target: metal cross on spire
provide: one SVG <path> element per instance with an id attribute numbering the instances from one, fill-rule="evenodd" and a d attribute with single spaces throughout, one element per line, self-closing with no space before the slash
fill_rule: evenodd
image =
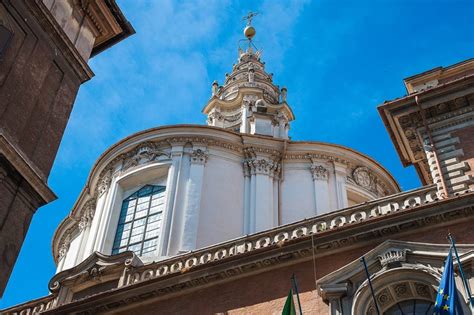
<path id="1" fill-rule="evenodd" d="M 247 15 L 242 18 L 242 20 L 247 20 L 247 26 L 250 26 L 252 22 L 252 20 L 255 16 L 259 14 L 258 12 L 252 12 L 250 11 Z"/>

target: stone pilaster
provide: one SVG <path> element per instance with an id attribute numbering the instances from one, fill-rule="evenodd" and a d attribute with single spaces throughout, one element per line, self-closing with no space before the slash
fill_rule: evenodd
<path id="1" fill-rule="evenodd" d="M 346 190 L 347 170 L 346 165 L 338 162 L 333 162 L 334 170 L 335 183 L 336 203 L 337 209 L 347 208 L 348 204 L 347 192 Z"/>
<path id="2" fill-rule="evenodd" d="M 248 219 L 248 232 L 252 233 L 272 228 L 278 223 L 278 197 L 273 196 L 278 193 L 278 189 L 275 190 L 274 183 L 274 179 L 278 177 L 281 170 L 280 163 L 269 158 L 259 157 L 254 155 L 244 160 L 245 167 L 248 168 L 250 175 L 250 204 L 247 217 Z"/>
<path id="3" fill-rule="evenodd" d="M 180 251 L 190 251 L 196 249 L 197 237 L 199 222 L 203 178 L 204 176 L 204 168 L 208 158 L 208 155 L 204 148 L 199 148 L 194 150 L 190 155 L 190 168 L 189 177 L 187 181 L 185 206 L 184 208 L 183 229 L 181 235 L 181 240 Z"/>
<path id="4" fill-rule="evenodd" d="M 321 214 L 329 211 L 329 183 L 328 185 L 329 171 L 324 166 L 313 162 L 310 169 L 312 176 L 313 180 L 314 194 L 314 203 L 315 215 Z"/>
<path id="5" fill-rule="evenodd" d="M 163 221 L 160 244 L 160 256 L 167 256 L 169 251 L 169 246 L 173 220 L 175 213 L 177 193 L 179 184 L 179 180 L 182 179 L 181 172 L 181 164 L 183 157 L 183 144 L 177 144 L 172 146 L 171 155 L 172 163 L 169 169 L 168 174 L 167 184 L 166 203 Z"/>

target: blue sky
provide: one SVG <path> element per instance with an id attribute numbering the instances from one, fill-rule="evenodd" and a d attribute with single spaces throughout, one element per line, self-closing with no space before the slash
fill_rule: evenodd
<path id="1" fill-rule="evenodd" d="M 237 57 L 237 41 L 242 38 L 243 23 L 241 19 L 250 9 L 261 13 L 253 22 L 257 30 L 255 44 L 263 50 L 263 58 L 276 83 L 288 87 L 288 100 L 296 116 L 290 131 L 291 139 L 324 141 L 345 145 L 370 155 L 390 170 L 404 190 L 418 187 L 420 183 L 413 169 L 402 167 L 376 109 L 378 104 L 405 94 L 402 78 L 439 66 L 446 66 L 474 56 L 474 4 L 472 0 L 457 1 L 453 0 L 305 1 L 270 0 L 266 1 L 170 1 L 118 0 L 119 5 L 136 30 L 136 34 L 90 61 L 96 76 L 81 87 L 48 182 L 58 196 L 58 200 L 37 210 L 6 291 L 0 303 L 1 308 L 46 295 L 48 282 L 55 272 L 51 251 L 51 238 L 60 221 L 67 215 L 80 192 L 95 160 L 107 148 L 129 134 L 155 126 L 184 123 L 205 124 L 205 116 L 200 112 L 209 97 L 213 80 L 223 81 L 225 73 L 230 71 Z"/>

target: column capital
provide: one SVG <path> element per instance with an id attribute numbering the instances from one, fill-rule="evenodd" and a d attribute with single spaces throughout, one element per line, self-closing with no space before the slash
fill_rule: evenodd
<path id="1" fill-rule="evenodd" d="M 313 178 L 313 180 L 325 180 L 327 181 L 329 177 L 329 172 L 324 166 L 312 163 L 310 170 Z"/>
<path id="2" fill-rule="evenodd" d="M 194 149 L 190 155 L 191 159 L 191 164 L 195 164 L 204 165 L 207 161 L 208 157 L 208 153 L 201 149 L 196 149 L 195 151 Z"/>
<path id="3" fill-rule="evenodd" d="M 262 174 L 274 177 L 278 177 L 280 173 L 281 169 L 281 164 L 273 160 L 264 158 L 258 158 L 248 158 L 244 160 L 244 173 L 248 169 L 252 175 L 255 174 Z"/>

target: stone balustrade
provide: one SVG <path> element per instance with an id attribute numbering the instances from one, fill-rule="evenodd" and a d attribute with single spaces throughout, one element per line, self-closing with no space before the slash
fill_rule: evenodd
<path id="1" fill-rule="evenodd" d="M 15 307 L 10 308 L 1 312 L 1 314 L 16 315 L 29 315 L 40 314 L 40 313 L 51 309 L 56 306 L 56 295 L 49 295 L 42 298 L 34 300 L 26 304 L 22 304 Z"/>
<path id="2" fill-rule="evenodd" d="M 208 263 L 221 260 L 246 253 L 273 246 L 280 246 L 288 241 L 306 237 L 327 231 L 361 223 L 376 218 L 392 215 L 401 211 L 408 211 L 423 205 L 436 202 L 438 198 L 436 186 L 432 185 L 380 199 L 300 221 L 259 233 L 250 235 L 171 258 L 166 260 L 150 264 L 137 268 L 127 268 L 120 282 L 120 287 L 176 273 L 184 273 L 195 267 L 204 265 Z"/>

